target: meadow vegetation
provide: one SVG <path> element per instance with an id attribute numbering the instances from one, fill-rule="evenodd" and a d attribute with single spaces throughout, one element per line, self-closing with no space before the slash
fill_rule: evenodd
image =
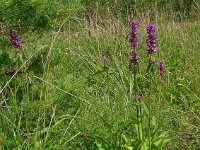
<path id="1" fill-rule="evenodd" d="M 183 149 L 196 150 L 200 149 L 200 75 L 200 21 L 198 17 L 200 13 L 200 2 L 196 0 L 172 0 L 168 1 L 162 0 L 137 0 L 133 1 L 113 0 L 109 1 L 103 0 L 95 1 L 83 0 L 1 0 L 0 5 L 0 150 L 15 149 L 65 149 L 112 150 L 163 149 L 178 150 Z M 156 25 L 157 43 L 157 52 L 152 56 L 156 62 L 164 61 L 165 73 L 161 77 L 157 70 L 158 64 L 149 69 L 146 40 L 146 25 L 151 22 Z M 137 50 L 139 54 L 139 70 L 136 75 L 130 68 L 130 48 L 125 36 L 130 32 L 129 25 L 130 21 L 136 22 L 139 35 L 139 41 Z"/>

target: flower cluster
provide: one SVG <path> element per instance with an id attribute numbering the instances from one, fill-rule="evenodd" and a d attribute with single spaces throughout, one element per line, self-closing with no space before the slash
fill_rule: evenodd
<path id="1" fill-rule="evenodd" d="M 156 25 L 151 23 L 149 23 L 148 25 L 147 23 L 146 29 L 147 33 L 146 38 L 146 43 L 148 48 L 146 51 L 149 56 L 149 62 L 148 60 L 149 66 L 158 65 L 158 72 L 161 77 L 164 73 L 164 63 L 165 62 L 161 61 L 158 63 L 154 60 L 152 60 L 152 54 L 157 52 L 157 40 L 158 38 L 156 32 Z M 139 33 L 137 28 L 137 24 L 133 21 L 131 21 L 129 25 L 130 30 L 128 34 L 125 36 L 125 40 L 128 42 L 129 42 L 131 50 L 130 53 L 130 67 L 133 72 L 137 72 L 139 69 L 139 64 L 138 66 L 139 60 L 138 53 L 136 49 L 138 48 Z"/>
<path id="2" fill-rule="evenodd" d="M 137 29 L 137 24 L 133 21 L 131 21 L 129 26 L 130 28 L 130 32 L 126 35 L 125 39 L 127 40 L 125 41 L 128 41 L 130 45 L 130 49 L 131 48 L 135 49 L 138 48 L 139 31 L 138 33 Z"/>
<path id="3" fill-rule="evenodd" d="M 157 41 L 156 29 L 156 25 L 155 25 L 151 23 L 150 23 L 146 25 L 148 26 L 146 28 L 147 33 L 146 38 L 146 43 L 148 47 L 147 51 L 146 49 L 147 54 L 149 54 L 151 56 L 152 53 L 156 53 L 157 51 L 156 43 Z M 150 59 L 152 58 L 150 57 L 149 64 L 151 66 L 156 64 L 156 61 Z"/>
<path id="4" fill-rule="evenodd" d="M 131 69 L 133 72 L 137 72 L 139 70 L 138 63 L 139 62 L 138 53 L 136 50 L 131 50 L 130 53 L 130 59 L 131 65 Z"/>
<path id="5" fill-rule="evenodd" d="M 129 44 L 131 49 L 130 54 L 130 65 L 131 69 L 133 72 L 137 72 L 139 70 L 138 63 L 139 62 L 138 53 L 136 50 L 136 48 L 138 48 L 139 33 L 137 28 L 137 24 L 133 21 L 131 21 L 129 25 L 130 30 L 128 34 L 126 35 L 125 39 L 128 43 L 129 41 Z"/>
<path id="6" fill-rule="evenodd" d="M 150 23 L 149 25 L 148 23 L 146 30 L 147 30 L 146 43 L 148 47 L 147 52 L 148 54 L 157 52 L 156 41 L 157 43 L 157 36 L 155 30 L 156 32 L 156 25 Z"/>
<path id="7" fill-rule="evenodd" d="M 149 25 L 148 23 L 146 30 L 147 30 L 146 43 L 148 47 L 147 54 L 149 54 L 157 52 L 156 41 L 157 43 L 157 37 L 158 39 L 156 32 L 156 25 L 150 23 Z M 161 77 L 164 73 L 164 62 L 162 61 L 160 61 L 158 65 L 158 72 Z M 156 61 L 150 59 L 149 61 L 149 65 L 155 65 L 156 63 Z"/>
<path id="8" fill-rule="evenodd" d="M 16 48 L 21 48 L 23 46 L 22 37 L 14 31 L 10 30 L 9 35 L 11 44 Z"/>

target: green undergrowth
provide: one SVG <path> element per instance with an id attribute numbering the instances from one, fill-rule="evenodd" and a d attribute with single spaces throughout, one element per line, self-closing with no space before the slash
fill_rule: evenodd
<path id="1" fill-rule="evenodd" d="M 5 46 L 1 53 L 0 64 L 1 62 L 1 81 L 0 87 L 1 91 L 0 112 L 0 149 L 117 149 L 125 149 L 126 138 L 131 139 L 137 135 L 133 130 L 133 124 L 138 121 L 135 119 L 136 113 L 134 108 L 135 100 L 129 95 L 130 89 L 129 52 L 127 44 L 122 37 L 128 32 L 128 24 L 116 19 L 116 23 L 112 26 L 112 22 L 108 20 L 100 20 L 100 23 L 106 21 L 105 26 L 90 24 L 81 20 L 74 24 L 69 21 L 66 21 L 63 28 L 58 28 L 38 34 L 39 33 L 28 32 L 23 35 L 24 47 L 17 52 L 4 40 Z M 151 103 L 153 120 L 153 127 L 155 127 L 155 137 L 166 131 L 170 141 L 161 149 L 199 149 L 200 141 L 200 126 L 199 122 L 200 118 L 199 110 L 200 102 L 199 76 L 200 52 L 199 54 L 200 44 L 199 38 L 200 32 L 199 21 L 189 22 L 174 22 L 162 23 L 162 18 L 157 22 L 158 28 L 158 53 L 156 60 L 164 60 L 166 68 L 165 74 L 163 78 L 164 84 L 158 84 L 159 78 L 155 77 L 154 95 Z M 139 45 L 140 60 L 140 72 L 138 76 L 139 92 L 142 101 L 148 103 L 148 79 L 146 76 L 146 66 L 145 21 L 137 20 L 141 34 Z M 105 69 L 103 62 L 104 55 L 109 58 L 108 70 Z M 147 135 L 147 130 L 143 132 Z"/>

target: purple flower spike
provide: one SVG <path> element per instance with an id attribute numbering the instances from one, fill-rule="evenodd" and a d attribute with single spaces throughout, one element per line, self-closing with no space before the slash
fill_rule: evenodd
<path id="1" fill-rule="evenodd" d="M 14 31 L 10 30 L 9 35 L 11 44 L 16 48 L 21 48 L 23 46 L 22 37 Z"/>
<path id="2" fill-rule="evenodd" d="M 138 48 L 139 31 L 138 33 L 137 29 L 137 24 L 133 21 L 131 21 L 129 25 L 130 29 L 130 32 L 125 36 L 125 40 L 129 42 L 130 46 L 130 48 L 131 48 L 135 49 Z"/>
<path id="3" fill-rule="evenodd" d="M 131 69 L 133 72 L 137 72 L 139 70 L 138 63 L 139 62 L 138 53 L 136 50 L 132 50 L 130 53 L 130 63 L 132 64 Z"/>
<path id="4" fill-rule="evenodd" d="M 159 74 L 160 75 L 162 76 L 163 75 L 165 70 L 164 67 L 164 63 L 165 62 L 161 61 L 160 60 L 158 68 Z"/>
<path id="5" fill-rule="evenodd" d="M 125 41 L 129 42 L 130 48 L 131 49 L 130 54 L 130 70 L 135 73 L 139 71 L 139 66 L 138 62 L 139 64 L 138 52 L 136 50 L 138 47 L 139 33 L 137 29 L 137 24 L 133 21 L 132 20 L 129 24 L 129 28 L 130 30 L 128 34 L 124 36 Z"/>
<path id="6" fill-rule="evenodd" d="M 133 64 L 135 64 L 139 62 L 138 53 L 136 50 L 132 50 L 130 53 L 130 62 Z"/>
<path id="7" fill-rule="evenodd" d="M 157 42 L 156 27 L 156 25 L 150 23 L 149 25 L 148 23 L 146 30 L 147 30 L 146 43 L 148 47 L 147 54 L 148 52 L 148 54 L 157 52 L 156 42 Z"/>

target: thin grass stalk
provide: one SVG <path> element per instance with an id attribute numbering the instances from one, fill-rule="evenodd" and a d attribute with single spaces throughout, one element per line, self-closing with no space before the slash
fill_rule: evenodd
<path id="1" fill-rule="evenodd" d="M 152 75 L 150 71 L 150 90 L 149 97 L 148 108 L 149 112 L 148 121 L 148 131 L 149 145 L 149 150 L 151 150 L 151 103 L 152 89 Z"/>
<path id="2" fill-rule="evenodd" d="M 134 87 L 133 85 L 134 91 L 134 98 L 136 101 L 136 108 L 137 118 L 139 122 L 139 125 L 138 123 L 137 127 L 138 138 L 141 142 L 143 138 L 142 123 L 142 112 L 141 103 L 137 95 L 138 94 L 137 87 L 137 74 L 138 73 L 134 72 Z"/>
<path id="3" fill-rule="evenodd" d="M 135 71 L 133 77 L 134 75 L 134 84 L 133 89 L 134 87 L 134 100 L 138 101 L 137 100 L 137 88 L 136 83 L 137 85 L 136 78 L 136 73 Z M 140 116 L 139 118 L 139 107 L 137 102 L 136 104 L 136 110 L 137 118 L 139 121 Z M 139 140 L 140 138 L 140 133 L 139 135 L 140 128 L 139 130 L 139 125 L 135 126 L 137 127 L 137 131 L 138 135 L 137 134 L 138 138 Z"/>
<path id="4" fill-rule="evenodd" d="M 106 70 L 106 77 L 107 91 L 106 92 L 108 100 L 108 105 L 110 105 L 110 108 L 112 114 L 112 106 L 110 102 L 109 91 L 110 87 L 109 86 L 109 69 L 107 65 Z"/>

